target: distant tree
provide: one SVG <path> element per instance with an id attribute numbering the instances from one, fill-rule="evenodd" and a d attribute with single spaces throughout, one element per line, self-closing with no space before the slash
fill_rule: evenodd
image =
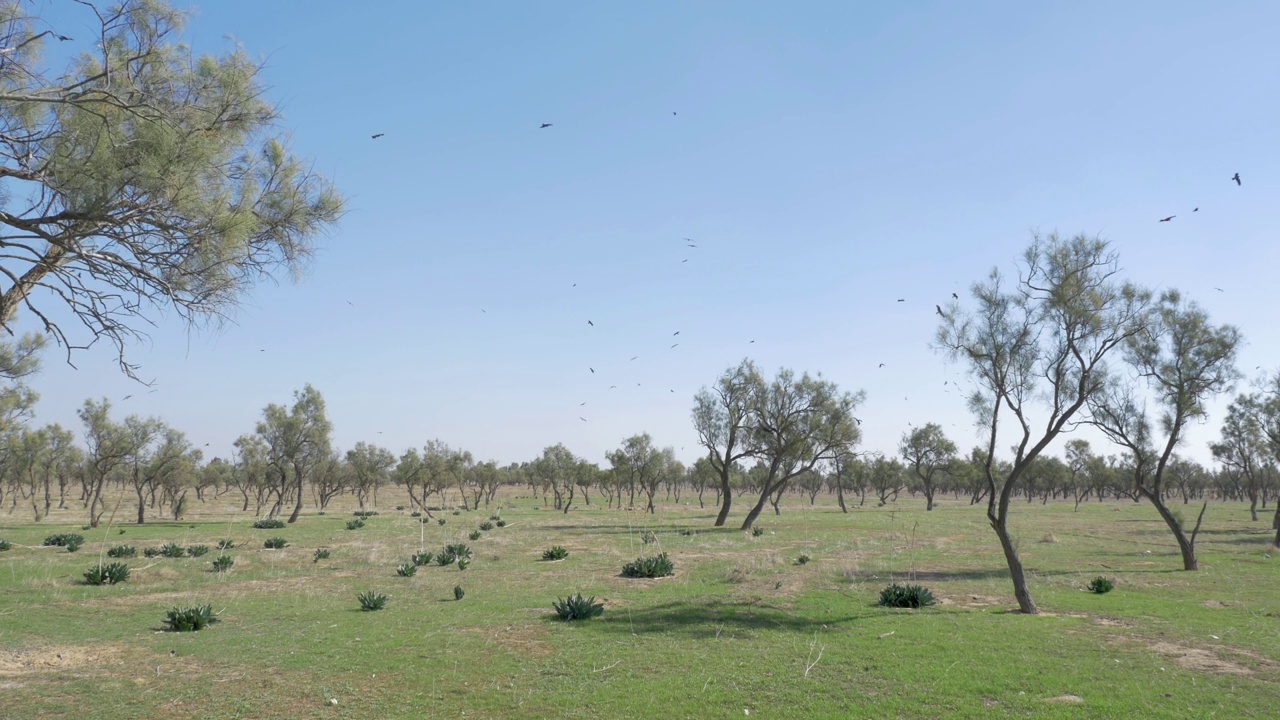
<path id="1" fill-rule="evenodd" d="M 906 480 L 907 476 L 903 465 L 893 458 L 887 458 L 877 452 L 873 457 L 869 459 L 866 478 L 868 486 L 876 493 L 879 506 L 885 506 L 892 495 L 895 502 L 899 493 L 906 487 Z"/>
<path id="2" fill-rule="evenodd" d="M 704 508 L 704 493 L 708 487 L 719 488 L 720 474 L 708 457 L 699 457 L 688 470 L 687 481 L 692 489 L 696 492 L 700 508 Z M 723 490 L 717 491 L 717 500 L 719 500 L 719 494 Z"/>
<path id="3" fill-rule="evenodd" d="M 1117 261 L 1103 240 L 1078 236 L 1066 241 L 1053 234 L 1047 238 L 1036 237 L 1025 253 L 1016 287 L 1009 291 L 998 268 L 971 289 L 977 307 L 967 313 L 953 302 L 943 314 L 937 336 L 937 347 L 967 366 L 975 388 L 969 399 L 970 408 L 987 434 L 984 471 L 987 482 L 987 516 L 1004 552 L 1021 612 L 1038 613 L 1026 581 L 1024 567 L 1007 524 L 1012 493 L 1033 461 L 1076 421 L 1089 400 L 1101 390 L 1108 357 L 1140 329 L 1134 321 L 1142 316 L 1150 299 L 1145 292 L 1116 280 Z M 1004 412 L 1011 416 L 1016 442 L 1010 471 L 997 482 L 996 455 Z M 1041 398 L 1045 415 L 1037 422 L 1032 415 Z"/>
<path id="4" fill-rule="evenodd" d="M 145 511 L 147 495 L 154 490 L 153 483 L 155 476 L 151 471 L 152 460 L 150 447 L 154 441 L 164 430 L 164 424 L 156 418 L 142 418 L 135 415 L 124 418 L 123 429 L 128 439 L 127 444 L 128 450 L 122 465 L 123 474 L 129 486 L 133 488 L 137 501 L 137 524 L 145 523 Z"/>
<path id="5" fill-rule="evenodd" d="M 376 507 L 376 490 L 388 481 L 391 469 L 396 463 L 396 456 L 387 449 L 360 441 L 346 453 L 346 460 L 351 472 L 351 485 L 356 494 L 359 507 L 363 510 L 370 495 L 374 495 Z"/>
<path id="6" fill-rule="evenodd" d="M 294 392 L 294 405 L 290 408 L 270 403 L 263 411 L 263 419 L 258 423 L 256 433 L 267 443 L 269 460 L 276 465 L 280 472 L 289 471 L 293 484 L 292 490 L 296 499 L 294 508 L 287 522 L 294 523 L 300 514 L 304 498 L 304 486 L 310 471 L 329 456 L 332 426 L 326 415 L 325 404 L 320 392 L 307 383 L 303 390 Z M 286 501 L 282 493 L 275 507 Z"/>
<path id="7" fill-rule="evenodd" d="M 216 496 L 229 489 L 233 485 L 232 480 L 235 470 L 232 464 L 218 457 L 214 457 L 210 461 L 200 468 L 196 481 L 195 488 L 198 500 L 205 501 L 204 493 L 212 488 Z"/>
<path id="8" fill-rule="evenodd" d="M 541 481 L 544 486 L 551 489 L 555 497 L 555 507 L 567 514 L 576 494 L 579 459 L 561 443 L 544 449 L 542 456 L 531 464 L 532 474 Z"/>
<path id="9" fill-rule="evenodd" d="M 1092 453 L 1090 444 L 1087 440 L 1076 438 L 1067 442 L 1065 447 L 1066 463 L 1070 479 L 1070 485 L 1075 502 L 1074 511 L 1078 512 L 1082 500 L 1086 498 L 1092 489 L 1092 485 L 1088 480 L 1087 471 L 1094 457 Z"/>
<path id="10" fill-rule="evenodd" d="M 1268 455 L 1267 439 L 1263 429 L 1260 413 L 1261 399 L 1256 395 L 1240 395 L 1230 403 L 1220 429 L 1220 440 L 1210 446 L 1214 458 L 1227 467 L 1237 472 L 1244 483 L 1243 492 L 1250 502 L 1251 519 L 1255 522 L 1259 520 L 1258 509 L 1260 499 L 1263 499 L 1264 478 Z"/>
<path id="11" fill-rule="evenodd" d="M 751 439 L 748 428 L 752 397 L 760 393 L 765 384 L 755 364 L 744 359 L 737 367 L 727 370 L 712 389 L 703 388 L 695 397 L 693 420 L 700 444 L 709 452 L 707 458 L 718 475 L 720 484 L 719 495 L 721 506 L 713 526 L 719 527 L 725 525 L 732 503 L 731 480 L 735 463 L 751 454 Z"/>
<path id="12" fill-rule="evenodd" d="M 1111 375 L 1105 391 L 1089 397 L 1090 422 L 1130 454 L 1133 488 L 1154 506 L 1178 542 L 1185 570 L 1196 570 L 1195 540 L 1207 506 L 1206 501 L 1189 535 L 1165 503 L 1165 472 L 1187 424 L 1207 417 L 1206 402 L 1229 389 L 1239 375 L 1234 365 L 1241 338 L 1239 331 L 1230 325 L 1212 326 L 1206 313 L 1193 303 L 1184 303 L 1178 291 L 1165 291 L 1148 317 L 1137 322 L 1138 331 L 1128 337 L 1123 354 L 1142 386 L 1118 374 Z M 1144 391 L 1151 391 L 1160 410 L 1159 435 L 1139 396 Z"/>
<path id="13" fill-rule="evenodd" d="M 621 447 L 607 455 L 614 471 L 631 486 L 637 488 L 645 494 L 647 500 L 646 511 L 651 514 L 655 512 L 654 498 L 662 483 L 673 476 L 683 473 L 683 467 L 675 460 L 673 448 L 669 447 L 660 449 L 654 446 L 651 436 L 647 432 L 627 438 Z"/>
<path id="14" fill-rule="evenodd" d="M 80 1 L 92 41 L 63 68 L 49 67 L 42 47 L 55 33 L 35 5 L 8 0 L 0 4 L 0 46 L 5 49 L 0 71 L 0 177 L 7 179 L 0 221 L 5 285 L 0 284 L 0 326 L 10 329 L 20 308 L 25 308 L 69 353 L 104 339 L 116 347 L 121 369 L 132 377 L 136 367 L 125 360 L 126 348 L 157 311 L 169 308 L 191 323 L 224 317 L 256 282 L 282 266 L 295 273 L 310 252 L 312 238 L 339 219 L 342 203 L 327 181 L 313 174 L 274 137 L 279 114 L 264 101 L 258 66 L 240 49 L 218 57 L 195 57 L 178 39 L 185 17 L 161 0 L 125 0 L 111 9 Z M 83 333 L 75 338 L 67 325 L 80 325 Z"/>
<path id="15" fill-rule="evenodd" d="M 1266 446 L 1270 453 L 1274 463 L 1280 464 L 1280 371 L 1276 371 L 1265 378 L 1262 384 L 1262 391 L 1252 407 L 1259 427 L 1266 441 Z M 1274 541 L 1275 547 L 1280 547 L 1280 491 L 1276 497 L 1273 527 L 1276 531 Z"/>
<path id="16" fill-rule="evenodd" d="M 934 509 L 935 477 L 938 473 L 945 473 L 955 457 L 957 449 L 954 443 L 947 439 L 941 427 L 935 423 L 929 423 L 922 427 L 913 429 L 902 436 L 899 446 L 899 453 L 903 460 L 919 480 L 927 502 L 926 511 Z"/>
<path id="17" fill-rule="evenodd" d="M 110 402 L 104 397 L 100 403 L 88 399 L 77 413 L 84 426 L 84 441 L 87 449 L 85 471 L 86 493 L 85 506 L 88 510 L 91 527 L 97 528 L 106 508 L 102 495 L 108 479 L 134 450 L 129 434 L 122 425 L 113 422 L 110 418 Z"/>

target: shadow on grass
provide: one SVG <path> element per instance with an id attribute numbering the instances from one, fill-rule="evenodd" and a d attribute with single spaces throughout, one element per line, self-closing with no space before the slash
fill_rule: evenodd
<path id="1" fill-rule="evenodd" d="M 619 608 L 606 611 L 615 621 L 600 626 L 610 631 L 632 634 L 660 633 L 664 634 L 679 633 L 699 638 L 715 638 L 727 630 L 734 632 L 779 629 L 787 631 L 809 632 L 824 626 L 841 625 L 876 616 L 871 606 L 862 613 L 840 617 L 807 618 L 777 607 L 749 602 L 709 599 L 704 601 L 672 601 L 645 608 Z M 563 622 L 552 614 L 546 618 L 546 622 Z"/>

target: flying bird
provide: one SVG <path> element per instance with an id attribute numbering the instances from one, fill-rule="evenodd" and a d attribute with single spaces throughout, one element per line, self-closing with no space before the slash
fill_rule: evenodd
<path id="1" fill-rule="evenodd" d="M 634 356 L 629 359 L 632 361 L 634 361 L 636 358 L 637 360 L 639 356 Z"/>
<path id="2" fill-rule="evenodd" d="M 543 129 L 547 128 L 552 127 L 552 123 L 542 123 L 539 128 L 539 129 Z"/>
<path id="3" fill-rule="evenodd" d="M 954 292 L 951 293 L 951 294 L 953 298 L 954 299 L 958 300 L 959 299 L 957 294 Z"/>
<path id="4" fill-rule="evenodd" d="M 1193 212 L 1198 212 L 1199 208 L 1197 207 L 1193 209 Z"/>
<path id="5" fill-rule="evenodd" d="M 678 336 L 680 333 L 680 331 L 677 331 L 673 333 L 673 336 Z"/>
<path id="6" fill-rule="evenodd" d="M 901 303 L 906 301 L 904 300 L 906 299 L 899 298 L 901 299 L 897 299 L 897 302 Z"/>
<path id="7" fill-rule="evenodd" d="M 609 389 L 615 389 L 618 387 L 615 385 L 611 385 Z"/>
<path id="8" fill-rule="evenodd" d="M 261 349 L 258 351 L 262 352 L 265 352 L 265 349 Z"/>
<path id="9" fill-rule="evenodd" d="M 754 344 L 756 342 L 754 339 L 749 341 L 749 344 Z"/>
<path id="10" fill-rule="evenodd" d="M 582 402 L 581 404 L 580 402 L 580 407 L 586 405 L 586 402 Z"/>
<path id="11" fill-rule="evenodd" d="M 210 443 L 205 443 L 204 446 L 206 447 L 210 446 Z"/>
<path id="12" fill-rule="evenodd" d="M 134 396 L 131 394 L 123 397 L 122 400 L 127 400 Z"/>
<path id="13" fill-rule="evenodd" d="M 384 136 L 386 134 L 384 133 L 383 133 L 372 134 L 371 139 L 375 140 L 380 138 Z"/>
<path id="14" fill-rule="evenodd" d="M 670 389 L 670 392 L 673 393 L 675 392 L 674 389 Z"/>
<path id="15" fill-rule="evenodd" d="M 935 304 L 936 313 L 940 316 L 946 317 L 945 316 L 940 306 L 940 305 Z"/>
<path id="16" fill-rule="evenodd" d="M 595 373 L 594 369 L 589 367 L 589 371 L 590 370 L 593 375 Z"/>
<path id="17" fill-rule="evenodd" d="M 1160 219 L 1159 222 L 1168 222 L 1175 218 L 1177 216 L 1175 215 L 1171 216 L 1170 216 Z"/>
<path id="18" fill-rule="evenodd" d="M 354 305 L 351 301 L 347 300 L 347 304 L 354 307 Z"/>
<path id="19" fill-rule="evenodd" d="M 885 363 L 880 363 L 878 367 L 883 368 L 885 365 Z"/>
<path id="20" fill-rule="evenodd" d="M 587 421 L 584 417 L 579 416 L 579 419 L 584 422 L 588 422 Z"/>
<path id="21" fill-rule="evenodd" d="M 594 323 L 592 321 L 588 320 L 588 325 L 593 327 L 594 325 Z"/>
<path id="22" fill-rule="evenodd" d="M 1219 292 L 1225 292 L 1222 288 L 1218 287 L 1215 286 L 1214 289 Z"/>
<path id="23" fill-rule="evenodd" d="M 1239 186 L 1243 183 L 1238 172 L 1233 175 L 1231 179 Z"/>
<path id="24" fill-rule="evenodd" d="M 676 343 L 672 345 L 669 347 L 673 349 L 679 345 L 679 343 Z"/>
<path id="25" fill-rule="evenodd" d="M 684 259 L 683 261 L 682 259 L 682 263 L 687 263 L 688 261 L 688 259 Z"/>

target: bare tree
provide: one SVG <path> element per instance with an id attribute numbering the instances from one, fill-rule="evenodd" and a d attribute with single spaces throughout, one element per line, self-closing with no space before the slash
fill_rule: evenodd
<path id="1" fill-rule="evenodd" d="M 987 516 L 1004 552 L 1020 611 L 1033 614 L 1039 612 L 1028 588 L 1023 565 L 1008 526 L 1010 496 L 1025 471 L 1063 431 L 1069 429 L 1089 399 L 1102 389 L 1107 357 L 1139 329 L 1137 323 L 1149 302 L 1149 296 L 1132 285 L 1117 281 L 1117 260 L 1104 241 L 1079 235 L 1067 241 L 1055 235 L 1035 238 L 1026 252 L 1014 290 L 1006 290 L 1004 276 L 994 268 L 986 281 L 971 287 L 976 308 L 965 312 L 953 301 L 943 315 L 935 342 L 953 359 L 966 364 L 975 387 L 968 404 L 988 436 L 983 458 L 987 487 Z M 1008 472 L 997 482 L 996 451 L 1005 412 L 1012 417 L 1015 440 L 1013 460 Z M 1038 406 L 1046 413 L 1038 423 L 1032 416 Z"/>

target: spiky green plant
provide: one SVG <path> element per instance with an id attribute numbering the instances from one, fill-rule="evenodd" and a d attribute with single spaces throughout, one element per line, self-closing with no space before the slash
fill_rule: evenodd
<path id="1" fill-rule="evenodd" d="M 569 551 L 561 546 L 557 545 L 545 550 L 542 554 L 542 560 L 547 561 L 555 561 L 564 559 L 568 557 Z"/>
<path id="2" fill-rule="evenodd" d="M 416 574 L 417 567 L 414 563 L 403 563 L 396 567 L 396 574 L 402 577 L 410 577 Z"/>
<path id="3" fill-rule="evenodd" d="M 120 545 L 110 548 L 106 553 L 108 557 L 115 558 L 121 558 L 136 557 L 137 553 L 136 549 L 130 545 Z"/>
<path id="4" fill-rule="evenodd" d="M 326 548 L 319 548 L 314 551 L 313 556 L 313 564 L 321 560 L 330 558 L 330 550 Z"/>
<path id="5" fill-rule="evenodd" d="M 657 534 L 650 530 L 646 530 L 641 533 L 642 544 L 647 545 L 652 544 L 657 542 Z"/>
<path id="6" fill-rule="evenodd" d="M 13 545 L 8 541 L 0 538 L 0 551 L 7 551 L 11 549 Z"/>
<path id="7" fill-rule="evenodd" d="M 491 531 L 494 527 L 493 523 L 489 521 L 485 521 L 478 526 L 479 530 L 487 532 L 487 531 Z"/>
<path id="8" fill-rule="evenodd" d="M 285 522 L 281 520 L 273 518 L 265 518 L 255 521 L 251 526 L 256 529 L 281 529 L 285 527 Z"/>
<path id="9" fill-rule="evenodd" d="M 87 584 L 98 586 L 106 584 L 115 584 L 127 581 L 129 574 L 129 569 L 127 565 L 116 562 L 104 564 L 100 563 L 90 568 L 84 575 Z"/>
<path id="10" fill-rule="evenodd" d="M 281 537 L 273 537 L 264 541 L 264 547 L 268 549 L 281 549 L 287 546 L 287 543 L 285 539 Z"/>
<path id="11" fill-rule="evenodd" d="M 179 545 L 171 542 L 160 547 L 159 554 L 162 556 L 170 558 L 180 558 L 186 556 L 186 550 Z"/>
<path id="12" fill-rule="evenodd" d="M 446 524 L 446 519 L 444 518 L 437 518 L 437 521 L 438 525 L 442 526 Z"/>
<path id="13" fill-rule="evenodd" d="M 420 553 L 416 553 L 412 555 L 411 560 L 415 565 L 422 566 L 430 564 L 435 554 L 431 552 L 422 552 Z"/>
<path id="14" fill-rule="evenodd" d="M 468 536 L 471 541 L 478 541 L 482 536 L 482 532 L 478 530 L 470 532 Z"/>
<path id="15" fill-rule="evenodd" d="M 346 530 L 356 530 L 365 527 L 365 523 L 363 519 L 356 518 L 358 519 L 349 520 L 346 524 Z"/>
<path id="16" fill-rule="evenodd" d="M 59 533 L 46 537 L 42 543 L 43 546 L 60 546 L 64 547 L 70 544 L 82 545 L 84 542 L 84 536 L 73 533 Z"/>
<path id="17" fill-rule="evenodd" d="M 802 553 L 797 557 L 796 564 L 802 566 L 807 564 L 812 561 L 812 557 L 807 553 Z"/>
<path id="18" fill-rule="evenodd" d="M 458 570 L 462 571 L 466 570 L 469 565 L 470 560 L 465 557 L 459 557 L 457 561 Z"/>
<path id="19" fill-rule="evenodd" d="M 409 516 L 416 518 L 421 517 L 421 512 L 419 511 L 412 511 Z"/>
<path id="20" fill-rule="evenodd" d="M 758 537 L 764 535 L 764 528 L 757 526 L 753 526 L 751 530 L 751 535 L 754 537 Z"/>
<path id="21" fill-rule="evenodd" d="M 622 576 L 636 578 L 656 578 L 674 575 L 674 566 L 665 552 L 656 556 L 640 557 L 633 561 L 625 564 L 622 569 Z"/>
<path id="22" fill-rule="evenodd" d="M 560 619 L 567 621 L 584 620 L 596 617 L 602 614 L 604 610 L 603 603 L 596 603 L 594 596 L 587 598 L 580 594 L 570 594 L 566 600 L 558 598 L 553 604 L 553 608 Z"/>
<path id="23" fill-rule="evenodd" d="M 145 557 L 150 558 L 154 558 L 160 554 L 159 548 L 149 547 L 144 549 L 143 553 Z"/>
<path id="24" fill-rule="evenodd" d="M 1113 583 L 1104 577 L 1097 577 L 1091 581 L 1087 587 L 1090 592 L 1097 594 L 1104 594 L 1111 591 L 1114 587 Z"/>
<path id="25" fill-rule="evenodd" d="M 219 621 L 210 604 L 205 604 L 192 607 L 174 607 L 169 610 L 163 622 L 169 631 L 176 632 L 198 631 Z"/>
<path id="26" fill-rule="evenodd" d="M 501 520 L 501 519 L 500 515 L 493 515 L 489 516 L 488 520 L 497 522 L 495 521 Z"/>
<path id="27" fill-rule="evenodd" d="M 465 595 L 465 590 L 459 585 L 455 585 L 453 592 L 456 601 L 462 600 Z"/>
<path id="28" fill-rule="evenodd" d="M 226 538 L 220 540 L 217 545 L 218 550 L 226 550 L 233 549 L 234 543 L 232 539 Z"/>
<path id="29" fill-rule="evenodd" d="M 230 556 L 226 555 L 222 555 L 212 560 L 212 568 L 213 572 L 224 572 L 230 569 L 234 564 L 234 559 Z"/>
<path id="30" fill-rule="evenodd" d="M 200 557 L 208 553 L 208 547 L 203 545 L 196 545 L 187 547 L 186 551 L 189 557 Z"/>
<path id="31" fill-rule="evenodd" d="M 64 545 L 65 550 L 69 553 L 73 553 L 78 551 L 82 545 L 80 542 L 71 541 Z"/>
<path id="32" fill-rule="evenodd" d="M 365 592 L 359 593 L 357 597 L 362 611 L 377 611 L 385 608 L 388 600 L 387 595 L 371 590 Z"/>
<path id="33" fill-rule="evenodd" d="M 496 521 L 496 526 L 500 528 L 505 527 L 506 527 L 507 523 L 507 521 L 500 519 Z"/>
<path id="34" fill-rule="evenodd" d="M 879 597 L 878 605 L 887 607 L 902 608 L 918 608 L 934 604 L 935 599 L 929 590 L 919 585 L 901 585 L 893 583 L 882 590 Z"/>

